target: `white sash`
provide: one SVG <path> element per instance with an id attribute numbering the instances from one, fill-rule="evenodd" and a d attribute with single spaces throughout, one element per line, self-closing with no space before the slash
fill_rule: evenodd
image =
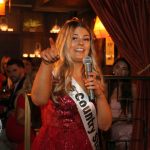
<path id="1" fill-rule="evenodd" d="M 100 150 L 99 143 L 98 128 L 96 115 L 96 111 L 95 107 L 93 103 L 89 101 L 89 97 L 88 96 L 79 85 L 73 78 L 72 80 L 72 84 L 73 90 L 69 92 L 69 96 L 73 99 L 76 104 L 80 115 L 85 129 L 92 146 L 93 150 Z"/>

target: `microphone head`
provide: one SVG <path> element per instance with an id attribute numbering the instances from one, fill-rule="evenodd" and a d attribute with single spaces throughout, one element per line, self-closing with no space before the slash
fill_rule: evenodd
<path id="1" fill-rule="evenodd" d="M 87 57 L 83 58 L 83 64 L 88 64 L 86 63 L 91 64 L 92 64 L 92 60 L 90 56 L 85 56 Z"/>

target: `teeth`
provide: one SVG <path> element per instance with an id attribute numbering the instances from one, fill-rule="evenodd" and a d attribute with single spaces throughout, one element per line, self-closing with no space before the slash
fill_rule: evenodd
<path id="1" fill-rule="evenodd" d="M 77 48 L 76 51 L 83 51 L 83 48 Z"/>

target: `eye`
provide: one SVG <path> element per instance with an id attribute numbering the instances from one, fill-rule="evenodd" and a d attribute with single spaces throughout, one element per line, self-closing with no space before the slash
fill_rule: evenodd
<path id="1" fill-rule="evenodd" d="M 74 36 L 73 35 L 72 40 L 77 40 L 78 38 Z"/>
<path id="2" fill-rule="evenodd" d="M 90 41 L 90 38 L 84 38 L 84 41 Z"/>

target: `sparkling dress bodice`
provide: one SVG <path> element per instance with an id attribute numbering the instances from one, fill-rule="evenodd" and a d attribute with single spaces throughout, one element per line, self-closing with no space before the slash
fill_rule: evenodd
<path id="1" fill-rule="evenodd" d="M 53 101 L 49 100 L 48 104 L 44 106 L 41 108 L 42 114 L 42 126 L 37 137 L 36 138 L 32 146 L 32 150 L 83 150 L 92 150 L 92 148 L 89 140 L 85 130 L 81 119 L 75 103 L 74 102 L 69 96 L 65 95 L 66 96 L 58 97 L 58 103 L 54 103 Z"/>

